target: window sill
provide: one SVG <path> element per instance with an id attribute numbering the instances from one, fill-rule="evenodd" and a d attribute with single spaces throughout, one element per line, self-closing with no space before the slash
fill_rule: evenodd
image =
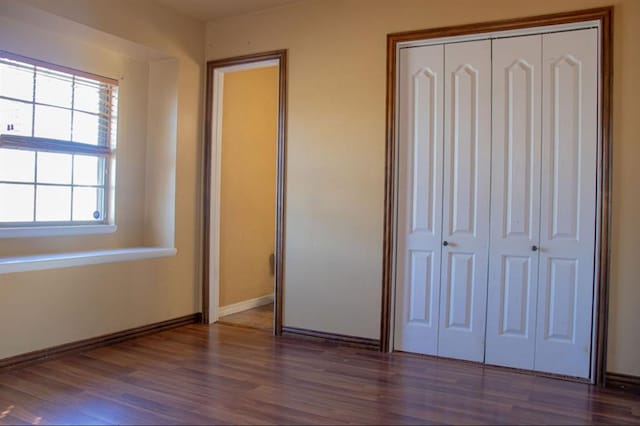
<path id="1" fill-rule="evenodd" d="M 68 226 L 44 226 L 26 227 L 4 228 L 0 228 L 0 238 L 25 238 L 32 237 L 55 236 L 85 235 L 90 234 L 103 234 L 114 233 L 117 229 L 117 225 L 70 225 Z"/>
<path id="2" fill-rule="evenodd" d="M 0 258 L 0 274 L 4 274 L 79 266 L 149 259 L 175 256 L 178 251 L 174 248 L 152 247 L 139 247 L 110 250 L 103 250 L 67 253 L 26 256 L 6 258 Z"/>

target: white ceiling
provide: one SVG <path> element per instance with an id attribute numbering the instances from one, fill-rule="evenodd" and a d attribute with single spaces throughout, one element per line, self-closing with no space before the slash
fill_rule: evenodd
<path id="1" fill-rule="evenodd" d="M 261 11 L 297 1 L 298 0 L 156 0 L 184 14 L 203 21 L 213 20 L 219 18 Z"/>

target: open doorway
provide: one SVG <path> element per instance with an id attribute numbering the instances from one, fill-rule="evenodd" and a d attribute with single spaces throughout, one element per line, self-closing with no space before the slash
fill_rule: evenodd
<path id="1" fill-rule="evenodd" d="M 274 295 L 274 264 L 276 163 L 278 74 L 278 64 L 269 61 L 250 64 L 241 69 L 225 71 L 222 83 L 223 98 L 221 112 L 221 155 L 219 277 L 218 322 L 267 330 L 272 330 Z"/>
<path id="2" fill-rule="evenodd" d="M 203 306 L 203 319 L 207 324 L 216 322 L 271 331 L 280 335 L 282 321 L 281 297 L 283 261 L 285 135 L 284 131 L 286 80 L 286 51 L 280 51 L 209 62 L 207 80 L 207 112 L 205 154 L 205 192 Z"/>

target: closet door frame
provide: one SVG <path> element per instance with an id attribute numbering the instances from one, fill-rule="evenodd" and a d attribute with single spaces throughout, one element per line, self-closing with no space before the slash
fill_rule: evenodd
<path id="1" fill-rule="evenodd" d="M 611 214 L 612 130 L 612 17 L 613 7 L 601 8 L 530 17 L 388 34 L 387 39 L 386 135 L 385 190 L 383 244 L 382 298 L 381 308 L 380 351 L 389 352 L 393 347 L 393 321 L 395 305 L 397 226 L 398 172 L 397 144 L 398 140 L 397 111 L 398 57 L 399 49 L 403 47 L 462 41 L 546 33 L 597 26 L 599 31 L 599 102 L 597 185 L 596 192 L 596 226 L 593 317 L 591 378 L 589 382 L 602 386 L 606 384 L 606 355 L 609 287 L 610 218 Z"/>

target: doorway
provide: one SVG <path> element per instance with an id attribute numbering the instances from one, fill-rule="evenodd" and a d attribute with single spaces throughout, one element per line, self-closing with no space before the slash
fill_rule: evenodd
<path id="1" fill-rule="evenodd" d="M 208 62 L 205 143 L 203 282 L 203 323 L 220 323 L 270 331 L 280 335 L 282 321 L 281 306 L 283 259 L 285 134 L 286 70 L 286 51 L 278 51 Z"/>

